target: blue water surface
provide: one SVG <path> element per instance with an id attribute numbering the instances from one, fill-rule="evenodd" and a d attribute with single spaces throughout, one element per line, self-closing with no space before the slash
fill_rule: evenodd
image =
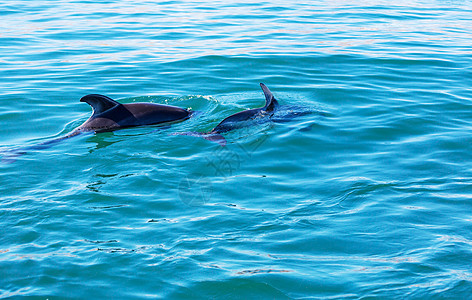
<path id="1" fill-rule="evenodd" d="M 47 1 L 13 0 L 0 3 L 0 151 L 0 298 L 27 296 L 45 298 L 285 299 L 430 298 L 465 299 L 472 294 L 472 4 L 468 1 L 239 1 L 73 1 L 55 0 Z M 198 111 L 190 120 L 166 126 L 145 126 L 98 134 L 79 135 L 48 148 L 33 149 L 22 155 L 12 155 L 16 149 L 28 147 L 68 133 L 89 118 L 92 108 L 78 100 L 88 93 L 101 93 L 125 103 L 149 102 L 173 105 Z M 174 134 L 191 131 L 207 132 L 231 114 L 265 104 L 259 82 L 265 82 L 282 105 L 294 107 L 303 114 L 283 122 L 256 122 L 224 134 L 228 144 L 224 147 L 203 138 Z"/>

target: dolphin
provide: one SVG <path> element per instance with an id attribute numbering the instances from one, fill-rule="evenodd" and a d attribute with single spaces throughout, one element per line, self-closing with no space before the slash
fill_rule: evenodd
<path id="1" fill-rule="evenodd" d="M 265 96 L 266 101 L 264 107 L 242 111 L 229 116 L 221 121 L 218 125 L 214 127 L 211 131 L 202 133 L 200 132 L 193 132 L 175 133 L 179 135 L 198 136 L 210 141 L 216 142 L 224 147 L 227 142 L 223 135 L 221 134 L 241 127 L 247 126 L 248 121 L 264 118 L 270 120 L 276 110 L 280 105 L 272 93 L 266 85 L 262 83 L 259 83 Z"/>
<path id="2" fill-rule="evenodd" d="M 97 94 L 90 94 L 81 98 L 80 101 L 87 103 L 93 108 L 93 113 L 90 118 L 72 132 L 70 135 L 74 135 L 75 132 L 82 132 L 89 131 L 100 132 L 111 131 L 123 128 L 137 126 L 158 124 L 179 121 L 187 119 L 191 116 L 191 111 L 174 106 L 150 103 L 138 103 L 122 104 L 106 96 Z"/>
<path id="3" fill-rule="evenodd" d="M 67 135 L 43 142 L 35 145 L 14 150 L 7 156 L 14 157 L 26 153 L 26 150 L 36 150 L 48 148 L 54 144 L 63 140 L 77 135 L 82 133 L 93 132 L 97 133 L 116 130 L 124 128 L 145 125 L 150 125 L 174 122 L 186 120 L 192 115 L 192 111 L 177 107 L 168 105 L 149 103 L 136 103 L 122 104 L 106 96 L 97 94 L 90 94 L 81 98 L 79 102 L 84 102 L 92 106 L 93 112 L 89 119 L 82 124 Z"/>

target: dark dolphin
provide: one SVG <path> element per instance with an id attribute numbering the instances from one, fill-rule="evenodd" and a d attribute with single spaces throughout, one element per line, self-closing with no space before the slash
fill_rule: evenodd
<path id="1" fill-rule="evenodd" d="M 150 125 L 180 121 L 187 119 L 191 116 L 192 112 L 188 110 L 173 106 L 150 103 L 138 103 L 122 104 L 106 96 L 97 94 L 90 94 L 81 98 L 80 101 L 88 103 L 93 109 L 91 117 L 81 125 L 68 134 L 64 136 L 43 142 L 39 144 L 14 150 L 6 156 L 13 157 L 26 153 L 27 150 L 36 150 L 48 148 L 54 144 L 66 139 L 85 132 L 103 132 L 116 130 L 129 127 L 145 125 Z"/>
<path id="2" fill-rule="evenodd" d="M 76 132 L 92 131 L 99 132 L 111 131 L 123 128 L 137 126 L 159 124 L 184 120 L 190 118 L 191 112 L 188 110 L 173 106 L 150 103 L 138 103 L 122 104 L 104 95 L 92 94 L 80 98 L 80 102 L 85 102 L 92 106 L 93 110 L 92 116 L 69 135 L 73 135 Z"/>
<path id="3" fill-rule="evenodd" d="M 223 146 L 226 145 L 226 139 L 220 134 L 230 131 L 234 129 L 243 127 L 248 125 L 248 121 L 259 119 L 259 118 L 268 120 L 272 117 L 279 106 L 278 102 L 272 93 L 264 83 L 259 83 L 265 96 L 266 102 L 264 107 L 247 110 L 236 113 L 222 120 L 215 128 L 210 131 L 205 133 L 194 132 L 176 133 L 182 135 L 197 136 L 202 137 L 208 140 L 216 142 Z"/>

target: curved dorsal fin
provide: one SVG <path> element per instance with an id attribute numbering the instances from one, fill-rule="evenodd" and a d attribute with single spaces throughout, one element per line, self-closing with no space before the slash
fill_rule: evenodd
<path id="1" fill-rule="evenodd" d="M 261 83 L 260 84 L 260 85 L 264 93 L 266 100 L 266 104 L 263 109 L 270 112 L 271 111 L 278 105 L 278 101 L 275 98 L 272 93 L 265 84 Z"/>
<path id="2" fill-rule="evenodd" d="M 90 94 L 81 98 L 80 101 L 88 103 L 93 109 L 93 115 L 102 113 L 103 112 L 107 110 L 116 106 L 120 105 L 120 103 L 106 96 L 97 94 Z"/>

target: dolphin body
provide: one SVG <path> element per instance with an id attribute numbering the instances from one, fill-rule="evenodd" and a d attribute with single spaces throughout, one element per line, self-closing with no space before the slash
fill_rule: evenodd
<path id="1" fill-rule="evenodd" d="M 179 135 L 198 136 L 210 141 L 216 142 L 222 146 L 226 146 L 226 139 L 220 134 L 242 127 L 247 126 L 247 121 L 255 120 L 260 118 L 264 118 L 268 120 L 274 115 L 274 113 L 279 106 L 278 102 L 272 93 L 266 85 L 262 83 L 259 83 L 265 96 L 266 102 L 264 107 L 247 110 L 236 113 L 224 119 L 215 127 L 211 131 L 203 133 L 197 132 L 192 132 L 176 133 Z"/>
<path id="2" fill-rule="evenodd" d="M 87 103 L 93 108 L 93 112 L 90 118 L 67 135 L 50 140 L 34 145 L 12 151 L 3 158 L 13 158 L 20 155 L 25 154 L 27 150 L 36 150 L 45 149 L 65 139 L 87 132 L 101 132 L 112 131 L 124 128 L 145 125 L 150 125 L 180 121 L 188 119 L 194 112 L 174 106 L 149 103 L 138 103 L 122 104 L 106 96 L 97 94 L 90 94 L 81 98 L 80 101 Z"/>
<path id="3" fill-rule="evenodd" d="M 91 94 L 81 98 L 80 101 L 88 103 L 93 109 L 93 113 L 91 117 L 68 135 L 76 135 L 73 133 L 78 133 L 86 131 L 102 132 L 115 130 L 128 127 L 166 123 L 184 120 L 190 117 L 192 112 L 188 110 L 173 106 L 150 103 L 138 103 L 122 104 L 106 96 L 97 94 Z"/>

